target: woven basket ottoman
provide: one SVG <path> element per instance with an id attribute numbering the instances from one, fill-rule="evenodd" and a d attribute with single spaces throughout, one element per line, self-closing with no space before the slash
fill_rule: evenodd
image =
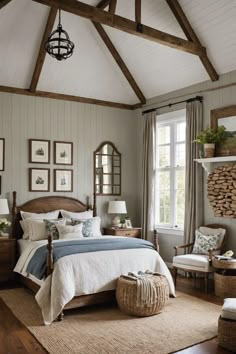
<path id="1" fill-rule="evenodd" d="M 228 298 L 224 300 L 224 304 L 223 306 L 221 315 L 218 322 L 218 342 L 220 346 L 231 351 L 235 353 L 236 351 L 236 298 Z"/>
<path id="2" fill-rule="evenodd" d="M 121 311 L 127 314 L 138 316 L 151 316 L 160 313 L 164 307 L 169 298 L 169 286 L 166 277 L 161 275 L 148 275 L 148 280 L 152 282 L 155 287 L 157 296 L 155 302 L 151 304 L 146 304 L 138 307 L 137 300 L 137 281 L 134 279 L 129 279 L 128 277 L 122 276 L 118 279 L 116 291 L 116 296 L 117 302 Z"/>

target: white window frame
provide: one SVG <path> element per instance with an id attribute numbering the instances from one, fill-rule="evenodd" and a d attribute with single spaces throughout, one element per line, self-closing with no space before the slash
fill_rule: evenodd
<path id="1" fill-rule="evenodd" d="M 170 224 L 162 224 L 158 223 L 160 214 L 158 208 L 160 201 L 158 192 L 156 193 L 155 212 L 155 218 L 156 228 L 161 229 L 178 230 L 182 231 L 184 226 L 185 225 L 176 225 L 176 171 L 184 171 L 186 166 L 176 166 L 176 159 L 177 156 L 176 151 L 176 146 L 181 143 L 186 142 L 186 139 L 182 141 L 177 141 L 177 123 L 186 122 L 186 109 L 172 112 L 158 116 L 157 121 L 157 128 L 159 127 L 170 126 L 170 143 L 166 144 L 158 144 L 158 140 L 157 143 L 156 150 L 158 158 L 158 150 L 159 146 L 170 146 L 170 166 L 162 167 L 158 167 L 157 160 L 156 162 L 155 175 L 156 185 L 157 181 L 157 173 L 159 172 L 170 171 Z"/>

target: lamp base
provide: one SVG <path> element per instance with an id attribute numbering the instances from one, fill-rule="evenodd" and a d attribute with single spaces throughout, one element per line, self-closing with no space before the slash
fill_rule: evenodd
<path id="1" fill-rule="evenodd" d="M 112 221 L 112 225 L 113 227 L 118 228 L 120 227 L 120 218 L 118 215 L 114 217 Z"/>

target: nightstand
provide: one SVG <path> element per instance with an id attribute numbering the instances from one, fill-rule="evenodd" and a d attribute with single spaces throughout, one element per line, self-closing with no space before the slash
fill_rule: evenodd
<path id="1" fill-rule="evenodd" d="M 0 237 L 0 281 L 7 281 L 12 278 L 13 278 L 13 269 L 15 265 L 16 247 L 16 239 L 12 238 L 10 238 Z"/>
<path id="2" fill-rule="evenodd" d="M 104 235 L 120 236 L 124 236 L 137 238 L 141 238 L 141 228 L 122 228 L 117 229 L 111 228 L 104 228 Z"/>

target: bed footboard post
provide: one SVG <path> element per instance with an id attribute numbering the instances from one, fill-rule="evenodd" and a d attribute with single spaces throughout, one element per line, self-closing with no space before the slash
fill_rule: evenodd
<path id="1" fill-rule="evenodd" d="M 157 252 L 159 252 L 159 248 L 158 237 L 158 233 L 156 229 L 154 229 L 154 232 L 153 243 Z"/>
<path id="2" fill-rule="evenodd" d="M 47 263 L 46 276 L 50 276 L 48 275 L 52 274 L 53 270 L 53 246 L 52 242 L 53 240 L 51 235 L 49 235 L 48 238 L 48 243 L 47 247 L 48 251 L 47 259 Z"/>
<path id="3" fill-rule="evenodd" d="M 93 215 L 94 217 L 97 216 L 97 212 L 96 197 L 96 192 L 94 192 L 93 197 Z"/>

